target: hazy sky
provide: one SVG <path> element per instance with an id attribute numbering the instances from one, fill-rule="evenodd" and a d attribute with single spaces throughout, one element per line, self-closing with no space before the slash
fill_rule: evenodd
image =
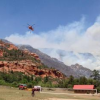
<path id="1" fill-rule="evenodd" d="M 100 0 L 0 0 L 0 38 L 6 38 L 4 37 L 11 35 L 9 34 L 14 34 L 16 33 L 21 34 L 25 34 L 26 31 L 28 31 L 27 24 L 27 23 L 32 25 L 33 24 L 37 24 L 34 26 L 35 30 L 34 33 L 38 34 L 41 32 L 46 32 L 55 29 L 61 25 L 65 26 L 66 25 L 75 21 L 76 21 L 80 20 L 84 15 L 86 18 L 86 27 L 87 27 L 92 24 L 100 13 Z"/>
<path id="2" fill-rule="evenodd" d="M 73 51 L 79 57 L 78 53 L 91 53 L 98 59 L 94 62 L 91 57 L 87 60 L 81 57 L 80 56 L 78 60 L 76 59 L 73 60 L 72 56 L 65 57 L 65 59 L 63 60 L 65 64 L 69 65 L 77 63 L 82 64 L 82 65 L 91 69 L 100 69 L 100 0 L 0 0 L 0 38 L 4 38 L 14 43 L 19 44 L 28 44 L 35 48 L 48 48 L 59 49 L 67 51 Z M 28 29 L 27 24 L 31 24 L 29 25 L 36 24 L 33 29 L 36 31 L 30 32 Z M 59 58 L 53 50 L 53 52 L 49 52 L 47 53 L 51 56 L 53 53 L 53 57 Z"/>

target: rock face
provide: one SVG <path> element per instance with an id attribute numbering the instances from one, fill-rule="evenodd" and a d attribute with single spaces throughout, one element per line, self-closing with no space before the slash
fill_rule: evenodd
<path id="1" fill-rule="evenodd" d="M 5 42 L 2 40 L 0 40 L 0 49 L 3 51 L 5 48 L 9 50 L 15 49 L 13 50 L 18 50 L 18 47 L 9 42 L 10 43 Z"/>
<path id="2" fill-rule="evenodd" d="M 1 49 L 0 51 L 0 57 L 4 56 L 3 55 L 3 51 Z"/>
<path id="3" fill-rule="evenodd" d="M 88 78 L 92 75 L 92 71 L 90 69 L 86 68 L 85 69 L 82 65 L 76 64 L 75 65 L 71 65 L 70 69 L 71 68 L 73 70 L 75 70 L 73 71 L 79 74 L 79 76 L 84 76 Z"/>
<path id="4" fill-rule="evenodd" d="M 10 71 L 17 72 L 15 71 L 20 72 L 22 72 L 26 74 L 27 75 L 32 75 L 39 76 L 43 78 L 47 76 L 50 76 L 54 78 L 64 78 L 64 75 L 58 71 L 54 69 L 40 69 L 38 66 L 40 65 L 35 64 L 30 61 L 26 60 L 28 61 L 0 61 L 0 70 L 1 72 L 5 72 L 9 73 Z"/>
<path id="5" fill-rule="evenodd" d="M 39 57 L 39 55 L 35 54 L 37 53 L 31 52 L 27 49 L 21 50 L 18 49 L 18 47 L 11 43 L 6 41 L 7 42 L 5 42 L 1 40 L 0 41 L 0 70 L 1 72 L 5 72 L 9 73 L 9 71 L 13 71 L 14 72 L 19 71 L 17 72 L 22 72 L 28 75 L 33 75 L 43 77 L 50 76 L 54 78 L 64 78 L 65 76 L 59 71 L 55 69 L 51 69 L 45 66 L 41 61 Z"/>

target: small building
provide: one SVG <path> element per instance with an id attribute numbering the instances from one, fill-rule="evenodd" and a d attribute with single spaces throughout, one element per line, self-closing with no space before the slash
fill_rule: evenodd
<path id="1" fill-rule="evenodd" d="M 97 93 L 97 89 L 94 88 L 94 85 L 74 85 L 73 87 L 74 93 L 79 93 L 90 94 L 91 93 L 92 94 Z"/>

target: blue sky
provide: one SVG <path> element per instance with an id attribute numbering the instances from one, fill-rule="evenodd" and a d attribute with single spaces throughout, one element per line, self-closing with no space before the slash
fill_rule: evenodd
<path id="1" fill-rule="evenodd" d="M 86 18 L 86 22 L 87 22 L 86 26 L 90 25 L 94 22 L 96 18 L 100 13 L 100 0 L 0 0 L 0 38 L 5 38 L 5 37 L 10 35 L 11 34 L 17 33 L 21 34 L 25 34 L 26 31 L 28 31 L 27 27 L 27 23 L 30 24 L 37 24 L 33 27 L 35 28 L 35 33 L 38 34 L 41 32 L 44 32 L 55 29 L 60 25 L 64 25 L 63 26 L 73 22 L 76 21 L 80 20 L 83 17 L 81 16 L 85 16 Z"/>

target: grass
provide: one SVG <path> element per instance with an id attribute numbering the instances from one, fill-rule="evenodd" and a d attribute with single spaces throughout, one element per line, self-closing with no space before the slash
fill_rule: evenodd
<path id="1" fill-rule="evenodd" d="M 100 100 L 100 95 L 93 95 L 95 96 L 90 95 L 86 96 L 88 95 L 82 95 L 84 96 L 80 95 L 75 95 L 61 94 L 47 94 L 43 93 L 35 92 L 35 96 L 33 98 L 31 95 L 31 91 L 21 90 L 17 89 L 19 88 L 15 88 L 4 86 L 0 86 L 0 100 L 64 100 L 62 99 L 69 100 L 73 99 L 76 100 L 74 99 L 81 100 Z"/>

